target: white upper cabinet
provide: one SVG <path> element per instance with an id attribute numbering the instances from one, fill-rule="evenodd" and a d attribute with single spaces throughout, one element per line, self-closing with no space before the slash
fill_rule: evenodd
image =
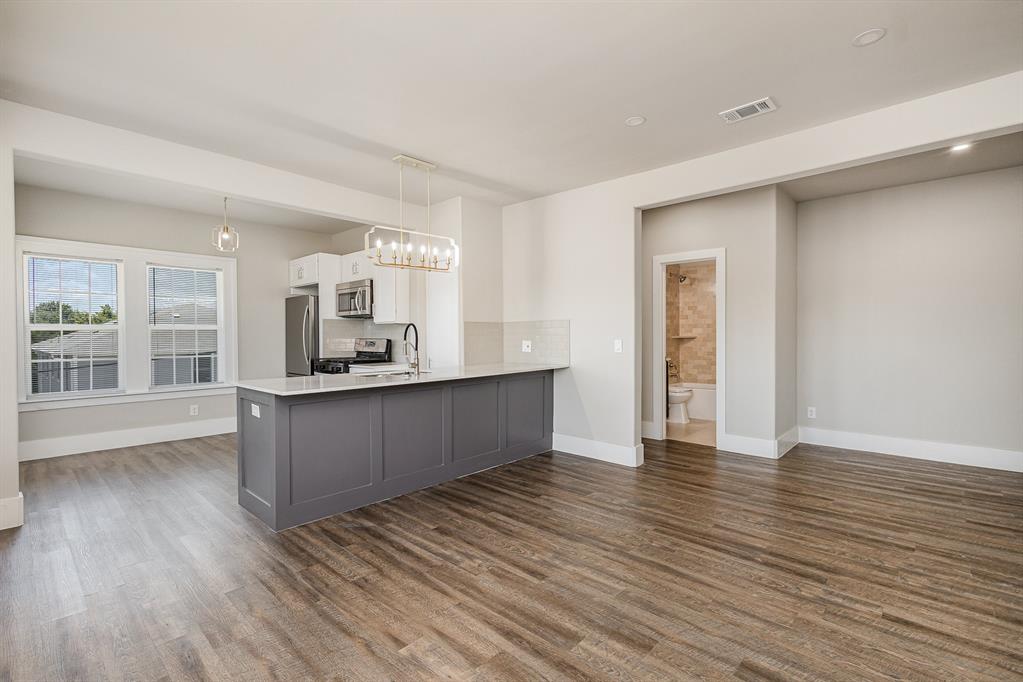
<path id="1" fill-rule="evenodd" d="M 319 256 L 328 254 L 311 254 L 311 255 L 292 260 L 290 261 L 289 272 L 289 283 L 291 287 L 303 287 L 317 284 L 319 280 Z"/>
<path id="2" fill-rule="evenodd" d="M 368 252 L 363 251 L 352 253 L 341 256 L 341 281 L 346 282 L 370 278 L 369 270 L 370 266 L 366 256 Z"/>
<path id="3" fill-rule="evenodd" d="M 385 324 L 407 323 L 411 321 L 411 301 L 410 270 L 380 266 L 373 263 L 369 258 L 375 255 L 375 249 L 358 253 L 364 273 L 361 277 L 373 279 L 374 323 Z"/>

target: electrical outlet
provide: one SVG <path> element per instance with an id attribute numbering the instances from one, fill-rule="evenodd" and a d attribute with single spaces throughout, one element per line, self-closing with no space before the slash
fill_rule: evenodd
<path id="1" fill-rule="evenodd" d="M 199 415 L 199 404 L 189 404 L 189 416 L 195 417 Z"/>
<path id="2" fill-rule="evenodd" d="M 256 418 L 260 418 L 260 406 L 254 403 L 250 403 L 250 409 L 251 415 Z"/>
<path id="3" fill-rule="evenodd" d="M 622 339 L 614 339 L 613 345 L 613 349 L 615 353 L 623 353 L 623 343 Z"/>
<path id="4" fill-rule="evenodd" d="M 521 349 L 523 353 L 530 353 L 532 350 L 532 345 L 531 340 L 522 340 Z"/>
<path id="5" fill-rule="evenodd" d="M 816 408 L 814 407 L 808 407 L 807 410 L 807 417 L 811 419 L 815 419 L 816 417 Z"/>

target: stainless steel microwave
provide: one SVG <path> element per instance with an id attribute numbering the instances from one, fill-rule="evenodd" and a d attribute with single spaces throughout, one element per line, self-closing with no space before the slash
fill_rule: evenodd
<path id="1" fill-rule="evenodd" d="M 364 279 L 336 284 L 336 313 L 338 317 L 351 318 L 373 318 L 373 283 L 371 279 Z"/>

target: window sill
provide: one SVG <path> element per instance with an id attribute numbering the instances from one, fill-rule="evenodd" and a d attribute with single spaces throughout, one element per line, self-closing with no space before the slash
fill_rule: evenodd
<path id="1" fill-rule="evenodd" d="M 235 387 L 228 383 L 219 383 L 208 387 L 164 388 L 133 392 L 123 392 L 114 394 L 71 397 L 67 396 L 50 398 L 40 398 L 28 399 L 18 403 L 18 412 L 31 412 L 45 410 L 75 408 L 141 402 L 235 394 Z"/>

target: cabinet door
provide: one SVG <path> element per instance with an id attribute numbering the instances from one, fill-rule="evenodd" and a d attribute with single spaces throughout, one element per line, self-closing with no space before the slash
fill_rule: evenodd
<path id="1" fill-rule="evenodd" d="M 312 285 L 318 283 L 318 264 L 317 253 L 304 257 L 292 260 L 289 267 L 289 282 L 291 287 L 300 287 Z"/>
<path id="2" fill-rule="evenodd" d="M 372 278 L 369 265 L 365 256 L 366 252 L 357 252 L 341 256 L 341 282 L 348 282 L 363 279 Z"/>
<path id="3" fill-rule="evenodd" d="M 374 322 L 378 324 L 401 323 L 407 323 L 411 321 L 410 308 L 410 271 L 402 269 L 376 265 L 368 259 L 363 260 L 368 272 L 365 276 L 373 279 L 374 315 Z"/>

